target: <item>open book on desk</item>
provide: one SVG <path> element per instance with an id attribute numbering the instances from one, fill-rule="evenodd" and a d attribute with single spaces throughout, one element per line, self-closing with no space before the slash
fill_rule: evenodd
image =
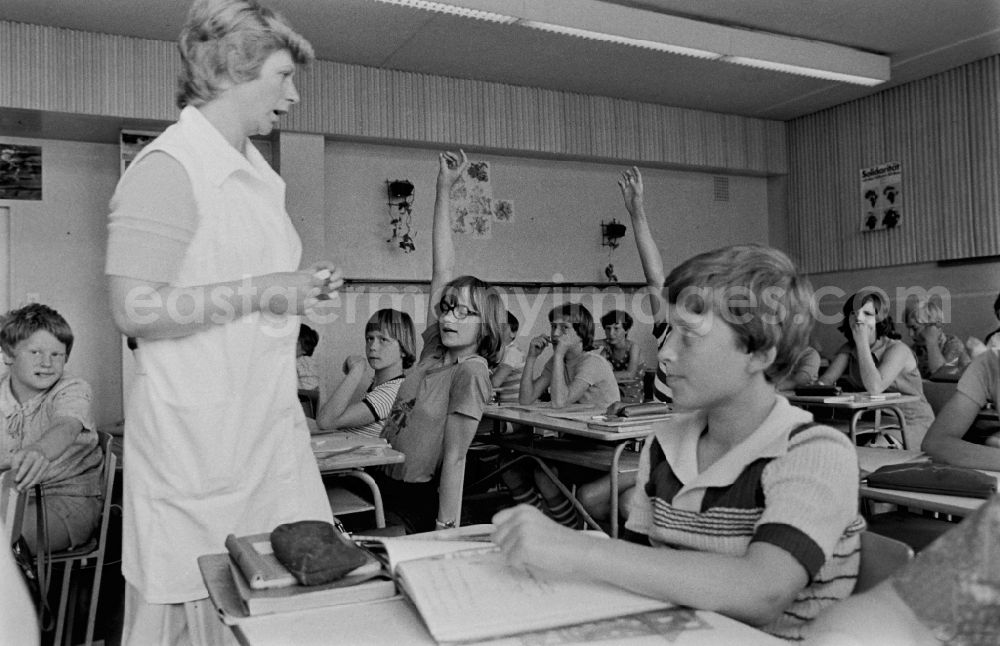
<path id="1" fill-rule="evenodd" d="M 380 539 L 386 546 L 399 587 L 411 600 L 434 639 L 440 643 L 483 640 L 645 612 L 670 607 L 668 603 L 633 593 L 609 584 L 539 572 L 525 573 L 508 566 L 497 546 L 457 536 L 452 540 L 436 540 L 428 535 L 426 539 L 407 537 Z M 415 540 L 421 543 L 444 543 L 452 546 L 438 546 L 438 554 L 418 556 L 404 545 L 403 552 L 396 552 L 397 544 Z"/>

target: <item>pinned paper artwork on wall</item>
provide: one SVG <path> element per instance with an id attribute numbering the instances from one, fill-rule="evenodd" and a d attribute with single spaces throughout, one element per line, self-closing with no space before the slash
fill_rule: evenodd
<path id="1" fill-rule="evenodd" d="M 495 222 L 514 223 L 515 217 L 514 203 L 511 200 L 497 199 L 494 202 L 494 210 L 493 214 Z"/>
<path id="2" fill-rule="evenodd" d="M 861 231 L 865 232 L 895 228 L 900 225 L 903 208 L 903 200 L 901 166 L 900 162 L 889 162 L 860 170 L 861 222 Z"/>
<path id="3" fill-rule="evenodd" d="M 13 200 L 42 200 L 42 149 L 38 146 L 32 146 L 0 143 L 0 199 Z"/>
<path id="4" fill-rule="evenodd" d="M 468 234 L 477 239 L 492 239 L 493 197 L 489 162 L 477 161 L 470 163 L 464 174 L 453 186 L 450 195 L 452 232 L 457 233 Z"/>

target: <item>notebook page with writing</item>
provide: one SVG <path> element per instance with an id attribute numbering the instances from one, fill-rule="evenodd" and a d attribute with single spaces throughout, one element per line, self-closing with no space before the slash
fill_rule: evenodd
<path id="1" fill-rule="evenodd" d="M 397 579 L 401 587 L 414 603 L 432 636 L 439 642 L 471 641 L 551 628 L 670 607 L 668 603 L 640 595 L 603 583 L 560 577 L 546 573 L 525 573 L 508 567 L 497 547 L 489 547 L 479 550 L 465 551 L 405 562 L 397 566 Z"/>

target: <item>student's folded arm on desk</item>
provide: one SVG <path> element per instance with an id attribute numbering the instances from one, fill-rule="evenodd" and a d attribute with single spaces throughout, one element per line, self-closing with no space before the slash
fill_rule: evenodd
<path id="1" fill-rule="evenodd" d="M 317 427 L 322 430 L 331 430 L 365 425 L 375 421 L 375 416 L 367 405 L 361 401 L 351 403 L 352 398 L 366 376 L 367 361 L 362 356 L 351 356 L 345 362 L 346 373 L 343 379 L 327 401 L 322 404 L 316 418 Z"/>
<path id="2" fill-rule="evenodd" d="M 921 444 L 921 449 L 936 462 L 965 467 L 996 471 L 1000 471 L 1000 448 L 975 444 L 964 440 L 963 437 L 975 421 L 982 406 L 963 392 L 957 391 L 948 401 L 936 417 Z"/>
<path id="3" fill-rule="evenodd" d="M 881 393 L 891 386 L 899 374 L 906 366 L 907 360 L 915 360 L 909 348 L 903 344 L 898 344 L 889 348 L 882 357 L 882 361 L 877 366 L 870 352 L 861 350 L 857 353 L 860 373 L 866 392 L 870 394 L 877 394 Z"/>
<path id="4" fill-rule="evenodd" d="M 44 480 L 50 464 L 59 457 L 69 448 L 84 429 L 80 420 L 73 417 L 64 416 L 57 417 L 37 441 L 23 447 L 11 455 L 10 466 L 14 471 L 15 480 L 20 490 L 24 491 Z"/>
<path id="5" fill-rule="evenodd" d="M 240 280 L 189 287 L 180 287 L 121 276 L 109 276 L 109 288 L 113 319 L 120 332 L 129 337 L 156 339 L 184 337 L 215 326 L 228 323 L 255 312 L 278 315 L 291 314 L 306 314 L 322 299 L 327 299 L 343 284 L 341 273 L 331 262 L 317 262 L 305 270 L 267 274 Z"/>
<path id="6" fill-rule="evenodd" d="M 773 621 L 792 601 L 808 580 L 806 571 L 788 552 L 767 543 L 753 543 L 743 557 L 735 557 L 714 553 L 645 546 L 630 542 L 594 537 L 556 524 L 531 505 L 522 505 L 499 512 L 492 520 L 497 527 L 494 538 L 512 566 L 527 569 L 541 569 L 603 581 L 648 596 L 699 609 L 716 611 L 751 624 L 762 625 Z M 734 585 L 734 582 L 753 582 L 753 585 Z"/>

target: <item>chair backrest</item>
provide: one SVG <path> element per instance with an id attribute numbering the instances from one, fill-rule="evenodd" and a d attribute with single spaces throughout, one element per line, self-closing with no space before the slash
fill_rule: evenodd
<path id="1" fill-rule="evenodd" d="M 937 381 L 923 380 L 922 383 L 923 392 L 936 417 L 945 405 L 955 393 L 957 388 L 957 384 L 953 382 L 941 382 Z"/>
<path id="2" fill-rule="evenodd" d="M 9 545 L 13 545 L 21 535 L 21 530 L 24 510 L 27 497 L 23 495 L 15 488 L 14 469 L 8 469 L 0 475 L 0 520 L 3 526 L 3 536 Z"/>
<path id="3" fill-rule="evenodd" d="M 861 533 L 860 561 L 859 570 L 854 593 L 863 592 L 873 587 L 890 576 L 893 572 L 906 565 L 915 556 L 911 547 L 901 541 L 880 535 L 870 531 L 865 531 Z"/>
<path id="4" fill-rule="evenodd" d="M 98 547 L 103 550 L 105 543 L 116 473 L 117 455 L 112 451 L 113 435 L 104 431 L 98 431 L 99 443 L 104 454 L 104 463 L 102 473 L 102 486 L 104 498 L 102 506 L 102 512 L 98 540 Z"/>

